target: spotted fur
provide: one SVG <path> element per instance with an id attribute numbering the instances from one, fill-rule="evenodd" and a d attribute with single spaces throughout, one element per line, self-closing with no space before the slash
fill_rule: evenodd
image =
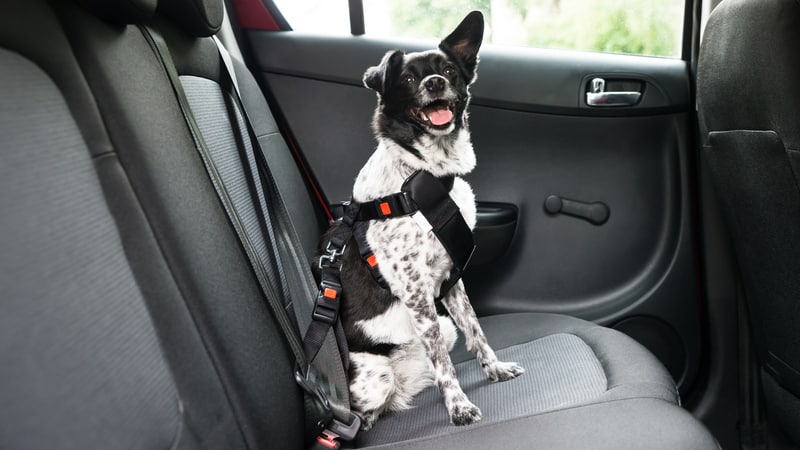
<path id="1" fill-rule="evenodd" d="M 486 374 L 493 381 L 509 380 L 525 371 L 519 364 L 499 361 L 487 341 L 460 280 L 442 300 L 451 318 L 437 316 L 434 299 L 454 264 L 432 231 L 425 231 L 409 216 L 368 223 L 366 240 L 379 261 L 379 269 L 390 290 L 381 289 L 360 259 L 353 239 L 345 252 L 342 273 L 343 295 L 341 316 L 350 349 L 350 391 L 353 410 L 361 417 L 363 430 L 369 429 L 382 412 L 409 409 L 413 396 L 434 382 L 440 390 L 452 424 L 465 425 L 481 420 L 481 410 L 469 401 L 459 384 L 449 353 L 456 339 L 455 324 L 465 335 L 467 348 L 474 353 Z M 364 78 L 365 85 L 378 93 L 378 104 L 373 125 L 378 141 L 377 148 L 358 174 L 353 189 L 353 200 L 367 202 L 399 191 L 406 178 L 417 170 L 425 170 L 438 177 L 456 175 L 450 195 L 470 228 L 474 227 L 476 220 L 475 198 L 471 187 L 460 176 L 470 172 L 476 163 L 468 126 L 469 85 L 476 80 L 477 54 L 483 36 L 483 19 L 481 13 L 470 13 L 452 34 L 443 40 L 437 50 L 406 54 L 397 50 L 387 53 L 379 65 L 368 69 Z M 440 123 L 449 116 L 445 108 L 453 114 L 448 123 Z"/>

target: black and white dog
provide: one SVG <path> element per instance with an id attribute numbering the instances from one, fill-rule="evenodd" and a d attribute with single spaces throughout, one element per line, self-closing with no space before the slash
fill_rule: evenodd
<path id="1" fill-rule="evenodd" d="M 341 277 L 343 291 L 341 316 L 350 352 L 350 387 L 352 410 L 362 418 L 362 429 L 369 430 L 383 411 L 408 409 L 415 395 L 435 381 L 442 394 L 452 423 L 460 426 L 481 420 L 481 412 L 467 397 L 460 386 L 449 353 L 457 337 L 453 320 L 465 335 L 467 348 L 476 354 L 478 361 L 490 380 L 503 381 L 519 376 L 525 370 L 516 363 L 499 361 L 487 342 L 460 279 L 447 293 L 442 302 L 453 319 L 437 315 L 434 300 L 453 263 L 437 237 L 409 216 L 367 222 L 366 240 L 378 261 L 380 273 L 389 289 L 381 288 L 361 259 L 355 243 L 348 245 L 344 256 Z M 378 66 L 370 67 L 364 75 L 364 84 L 378 93 L 378 104 L 373 124 L 379 145 L 358 175 L 353 190 L 353 200 L 360 203 L 369 202 L 400 191 L 405 179 L 418 170 L 427 171 L 436 177 L 456 176 L 450 194 L 470 229 L 477 219 L 474 195 L 470 187 L 460 176 L 470 172 L 476 163 L 468 127 L 469 86 L 475 81 L 479 49 L 483 35 L 483 15 L 473 11 L 435 50 L 405 54 L 401 51 L 388 51 Z M 322 239 L 326 242 L 333 230 Z"/>

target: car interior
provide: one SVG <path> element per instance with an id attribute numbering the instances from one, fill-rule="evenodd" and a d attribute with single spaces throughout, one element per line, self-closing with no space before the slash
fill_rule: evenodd
<path id="1" fill-rule="evenodd" d="M 519 362 L 527 371 L 513 381 L 490 382 L 461 336 L 450 356 L 463 389 L 484 414 L 480 423 L 453 426 L 435 385 L 422 392 L 408 411 L 386 413 L 370 431 L 360 431 L 349 404 L 347 359 L 334 330 L 327 333 L 315 358 L 304 353 L 301 341 L 318 308 L 318 287 L 310 268 L 321 235 L 342 213 L 357 173 L 377 145 L 370 126 L 377 98 L 362 82 L 363 73 L 389 50 L 419 51 L 437 46 L 438 41 L 365 35 L 362 0 L 349 1 L 350 36 L 294 31 L 272 0 L 6 0 L 0 15 L 0 232 L 0 449 L 299 449 L 303 448 L 484 449 L 643 449 L 800 448 L 800 315 L 796 224 L 800 222 L 800 130 L 795 112 L 799 95 L 800 3 L 794 0 L 686 0 L 680 58 L 483 45 L 468 117 L 478 165 L 467 177 L 477 199 L 476 250 L 462 279 L 489 341 L 501 359 Z"/>

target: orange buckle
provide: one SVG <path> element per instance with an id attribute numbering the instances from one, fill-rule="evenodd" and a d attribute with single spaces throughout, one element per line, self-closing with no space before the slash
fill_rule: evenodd
<path id="1" fill-rule="evenodd" d="M 376 256 L 373 254 L 372 254 L 368 257 L 367 257 L 366 261 L 370 268 L 375 268 L 377 265 L 378 264 Z"/>

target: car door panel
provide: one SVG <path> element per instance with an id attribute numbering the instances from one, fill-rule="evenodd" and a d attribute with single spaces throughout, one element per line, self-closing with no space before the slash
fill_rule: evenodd
<path id="1" fill-rule="evenodd" d="M 482 52 L 478 80 L 473 87 L 470 123 L 478 164 L 468 177 L 480 206 L 476 240 L 480 247 L 464 279 L 476 310 L 482 315 L 521 311 L 540 311 L 566 313 L 616 327 L 645 343 L 666 365 L 685 392 L 699 368 L 700 335 L 690 194 L 690 115 L 688 73 L 684 60 L 487 46 Z M 416 41 L 393 41 L 359 37 L 322 37 L 294 32 L 250 31 L 246 35 L 261 76 L 322 190 L 331 202 L 348 199 L 354 178 L 376 145 L 370 126 L 376 102 L 375 93 L 361 86 L 361 74 L 394 47 L 412 51 L 431 47 Z M 585 99 L 594 78 L 604 78 L 608 90 L 635 87 L 642 97 L 631 107 L 589 107 Z M 577 214 L 549 213 L 544 202 L 550 195 L 586 204 L 600 202 L 609 208 L 605 223 L 593 223 Z"/>

